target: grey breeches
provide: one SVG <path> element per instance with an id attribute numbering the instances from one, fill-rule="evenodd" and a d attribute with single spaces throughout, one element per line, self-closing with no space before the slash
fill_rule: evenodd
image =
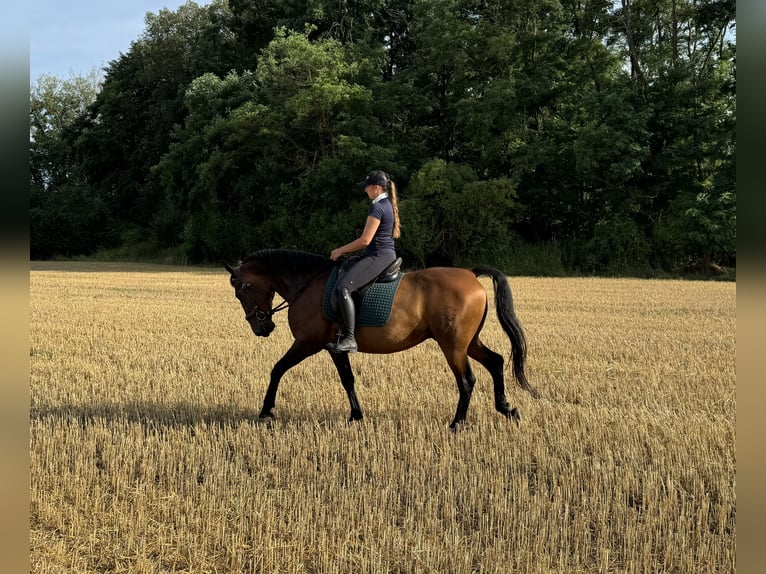
<path id="1" fill-rule="evenodd" d="M 341 294 L 344 288 L 351 292 L 353 292 L 374 280 L 382 272 L 396 259 L 395 253 L 387 253 L 377 256 L 366 256 L 353 265 L 340 279 L 336 286 L 337 293 Z"/>

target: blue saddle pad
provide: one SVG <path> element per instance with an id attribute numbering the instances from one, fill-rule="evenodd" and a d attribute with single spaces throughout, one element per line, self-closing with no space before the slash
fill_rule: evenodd
<path id="1" fill-rule="evenodd" d="M 364 326 L 377 327 L 385 325 L 389 320 L 394 298 L 404 273 L 400 273 L 394 281 L 383 283 L 372 283 L 365 292 L 362 300 L 361 307 L 357 309 L 357 326 Z M 339 315 L 332 309 L 331 304 L 332 295 L 338 278 L 338 267 L 335 267 L 327 281 L 323 297 L 323 311 L 330 320 L 336 322 L 340 321 Z"/>

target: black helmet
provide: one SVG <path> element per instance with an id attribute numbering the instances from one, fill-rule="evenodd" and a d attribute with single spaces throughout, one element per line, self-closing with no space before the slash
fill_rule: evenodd
<path id="1" fill-rule="evenodd" d="M 365 180 L 359 183 L 360 186 L 365 187 L 369 185 L 379 185 L 385 189 L 388 189 L 389 179 L 388 174 L 381 170 L 375 170 L 370 172 L 369 172 Z"/>

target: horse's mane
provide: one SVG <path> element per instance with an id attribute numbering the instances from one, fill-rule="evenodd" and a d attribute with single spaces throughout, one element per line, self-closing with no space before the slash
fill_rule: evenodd
<path id="1" fill-rule="evenodd" d="M 318 272 L 327 266 L 332 262 L 329 257 L 299 250 L 281 249 L 264 249 L 250 254 L 241 260 L 240 267 L 254 267 L 256 272 L 267 273 L 265 272 L 281 275 L 300 275 Z"/>

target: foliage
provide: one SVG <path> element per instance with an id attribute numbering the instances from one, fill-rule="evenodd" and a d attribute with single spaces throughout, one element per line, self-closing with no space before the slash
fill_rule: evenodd
<path id="1" fill-rule="evenodd" d="M 503 254 L 510 250 L 514 242 L 514 236 L 508 232 L 517 212 L 514 201 L 515 190 L 510 180 L 504 178 L 480 181 L 473 168 L 439 160 L 432 160 L 416 173 L 410 182 L 406 199 L 401 202 L 401 218 L 405 221 L 401 243 L 403 251 L 411 256 L 420 267 L 435 263 L 452 265 L 457 264 L 467 265 L 474 261 L 484 261 L 491 264 L 498 264 Z"/>
<path id="2" fill-rule="evenodd" d="M 55 256 L 68 256 L 88 254 L 111 243 L 113 239 L 113 221 L 103 198 L 88 185 L 68 140 L 76 130 L 78 121 L 96 98 L 101 80 L 94 70 L 88 76 L 63 79 L 42 75 L 30 91 L 30 254 L 32 258 L 43 259 Z"/>
<path id="3" fill-rule="evenodd" d="M 650 251 L 648 240 L 640 232 L 635 222 L 620 216 L 617 220 L 599 222 L 595 227 L 593 236 L 586 245 L 582 266 L 585 272 L 607 272 L 611 274 L 624 274 L 643 270 L 649 267 L 648 259 Z"/>
<path id="4" fill-rule="evenodd" d="M 680 259 L 686 256 L 690 264 L 697 264 L 700 270 L 711 271 L 715 261 L 725 261 L 726 255 L 734 252 L 736 247 L 736 219 L 733 193 L 724 192 L 717 196 L 709 192 L 701 192 L 695 195 L 679 194 L 674 200 L 667 214 L 655 231 L 657 243 L 665 248 L 664 256 L 673 259 Z M 690 257 L 689 254 L 701 254 L 700 258 Z"/>
<path id="5" fill-rule="evenodd" d="M 54 79 L 41 80 L 31 93 L 32 236 L 35 256 L 48 257 L 111 247 L 134 228 L 159 249 L 181 250 L 191 261 L 219 261 L 265 246 L 296 247 L 323 253 L 352 239 L 364 223 L 365 197 L 352 187 L 370 168 L 387 169 L 399 186 L 403 234 L 398 246 L 408 265 L 492 263 L 513 270 L 517 265 L 543 273 L 663 273 L 695 266 L 735 265 L 736 257 L 736 95 L 735 4 L 730 0 L 591 1 L 529 0 L 511 3 L 464 0 L 368 0 L 353 3 L 216 0 L 203 7 L 193 3 L 147 15 L 145 32 L 106 69 L 102 85 L 93 93 L 51 90 Z M 517 254 L 538 248 L 545 254 L 545 271 Z M 66 226 L 99 230 L 89 234 L 59 233 Z M 49 123 L 65 116 L 65 127 Z"/>

